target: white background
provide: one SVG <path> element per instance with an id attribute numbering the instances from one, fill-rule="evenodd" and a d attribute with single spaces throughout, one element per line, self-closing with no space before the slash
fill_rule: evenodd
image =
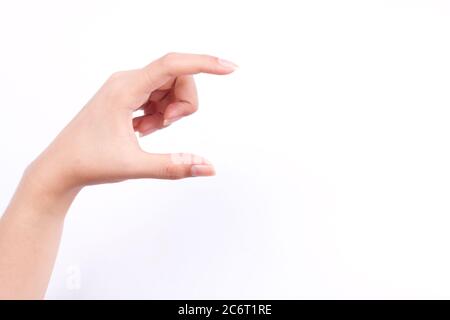
<path id="1" fill-rule="evenodd" d="M 51 141 L 113 71 L 142 66 L 169 51 L 208 53 L 238 62 L 242 69 L 227 77 L 198 75 L 200 112 L 142 140 L 144 149 L 160 152 L 194 152 L 209 158 L 217 166 L 217 177 L 170 181 L 144 180 L 85 188 L 77 199 L 68 216 L 60 250 L 47 298 L 86 298 L 450 298 L 450 111 L 450 5 L 448 1 L 332 1 L 0 1 L 0 132 L 1 166 L 0 205 L 5 208 L 26 165 Z"/>

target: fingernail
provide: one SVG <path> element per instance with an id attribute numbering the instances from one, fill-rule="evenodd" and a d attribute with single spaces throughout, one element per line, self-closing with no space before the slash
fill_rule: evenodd
<path id="1" fill-rule="evenodd" d="M 219 64 L 228 69 L 230 69 L 235 70 L 239 68 L 236 64 L 230 61 L 224 59 L 220 59 L 219 57 L 218 62 Z"/>
<path id="2" fill-rule="evenodd" d="M 174 122 L 182 118 L 182 116 L 176 116 L 176 117 L 165 119 L 164 118 L 163 125 L 165 127 L 166 127 L 173 123 Z"/>
<path id="3" fill-rule="evenodd" d="M 192 177 L 203 176 L 211 176 L 215 175 L 215 171 L 213 166 L 209 165 L 193 165 L 191 168 L 191 175 Z"/>

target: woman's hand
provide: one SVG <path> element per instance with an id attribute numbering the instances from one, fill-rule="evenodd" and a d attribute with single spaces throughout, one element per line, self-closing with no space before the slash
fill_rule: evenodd
<path id="1" fill-rule="evenodd" d="M 162 128 L 177 120 L 194 112 L 197 107 L 196 90 L 192 75 L 197 73 L 226 74 L 233 72 L 235 64 L 209 56 L 171 53 L 141 69 L 116 73 L 112 75 L 98 92 L 37 159 L 30 164 L 11 201 L 0 221 L 0 299 L 34 299 L 44 297 L 55 259 L 66 213 L 79 190 L 86 185 L 119 181 L 132 178 L 152 178 L 175 179 L 194 176 L 208 176 L 214 174 L 214 169 L 208 162 L 200 157 L 187 154 L 149 154 L 140 149 L 134 131 L 145 135 Z M 133 119 L 133 112 L 143 108 L 144 115 Z"/>
<path id="2" fill-rule="evenodd" d="M 192 75 L 200 72 L 221 75 L 229 74 L 235 70 L 236 64 L 207 55 L 170 53 L 141 69 L 114 73 L 96 94 L 50 145 L 29 167 L 27 171 L 35 181 L 52 192 L 58 193 L 87 185 L 119 181 L 127 179 L 141 178 L 177 179 L 195 176 L 209 176 L 214 174 L 214 167 L 201 157 L 188 154 L 154 154 L 143 151 L 139 146 L 135 133 L 137 131 L 143 136 L 165 127 L 171 123 L 196 111 L 198 102 L 195 83 Z M 145 115 L 133 118 L 133 112 L 141 108 Z"/>

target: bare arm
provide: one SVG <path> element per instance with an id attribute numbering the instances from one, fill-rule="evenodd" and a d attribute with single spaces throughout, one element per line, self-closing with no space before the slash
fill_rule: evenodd
<path id="1" fill-rule="evenodd" d="M 56 256 L 64 222 L 64 217 L 78 190 L 72 190 L 60 195 L 52 195 L 34 181 L 33 173 L 26 172 L 19 185 L 14 196 L 0 221 L 0 299 L 10 298 L 19 299 L 32 299 L 43 298 Z"/>
<path id="2" fill-rule="evenodd" d="M 223 75 L 234 72 L 235 64 L 206 55 L 174 54 L 166 55 L 143 68 L 114 74 L 41 155 L 28 166 L 8 207 L 0 220 L 0 299 L 38 299 L 44 297 L 57 253 L 66 213 L 77 194 L 84 186 L 140 178 L 178 179 L 196 176 L 209 176 L 214 174 L 214 169 L 210 163 L 201 157 L 189 154 L 162 154 L 148 153 L 139 148 L 135 132 L 145 136 L 195 112 L 197 108 L 197 97 L 195 85 L 192 75 L 200 72 Z M 133 118 L 133 112 L 139 109 L 145 111 L 143 116 Z"/>

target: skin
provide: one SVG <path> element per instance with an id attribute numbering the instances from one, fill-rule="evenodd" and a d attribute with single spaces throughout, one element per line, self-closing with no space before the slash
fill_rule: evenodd
<path id="1" fill-rule="evenodd" d="M 170 53 L 140 69 L 114 73 L 93 97 L 45 150 L 27 167 L 10 203 L 0 220 L 0 299 L 40 299 L 44 297 L 55 261 L 66 214 L 71 204 L 81 189 L 88 185 L 117 182 L 129 179 L 147 178 L 168 179 L 178 179 L 196 176 L 214 176 L 214 168 L 206 159 L 190 154 L 160 154 L 148 153 L 140 149 L 135 132 L 144 136 L 163 128 L 197 110 L 198 101 L 193 75 L 199 73 L 225 75 L 235 71 L 236 65 L 228 61 L 205 55 Z M 133 112 L 140 109 L 144 111 L 143 116 L 133 118 Z"/>

